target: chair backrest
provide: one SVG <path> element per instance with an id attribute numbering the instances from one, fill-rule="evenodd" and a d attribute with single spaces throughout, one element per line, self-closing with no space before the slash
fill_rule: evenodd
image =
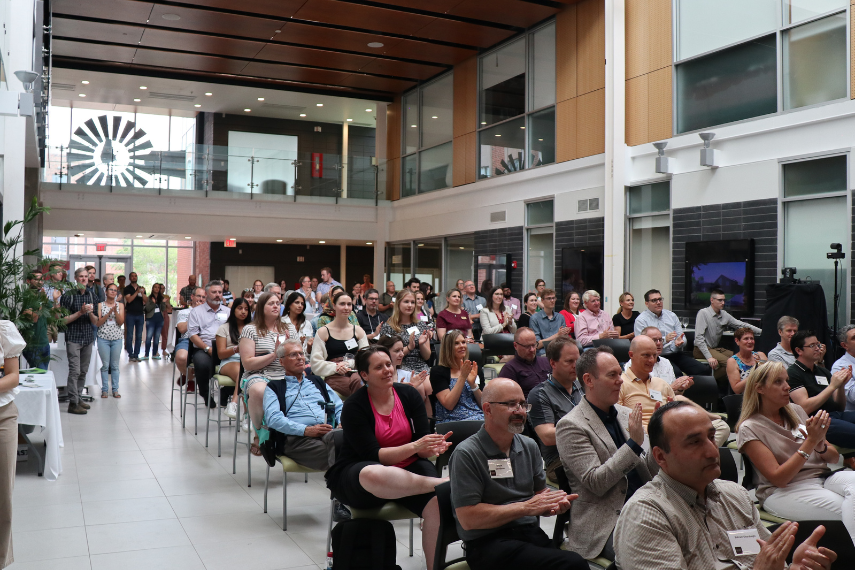
<path id="1" fill-rule="evenodd" d="M 557 515 L 554 527 L 552 540 L 556 548 L 560 548 L 564 538 L 564 527 L 570 520 L 572 509 L 562 514 Z M 569 494 L 572 494 L 572 490 L 565 472 L 563 466 L 559 466 L 555 471 L 559 489 Z"/>
<path id="2" fill-rule="evenodd" d="M 457 421 L 440 423 L 436 427 L 436 432 L 442 434 L 453 432 L 447 441 L 451 442 L 451 446 L 441 455 L 437 457 L 436 462 L 437 475 L 441 477 L 442 470 L 449 462 L 451 456 L 458 444 L 467 439 L 479 431 L 484 423 L 482 420 L 470 420 L 466 421 Z"/>
<path id="3" fill-rule="evenodd" d="M 756 487 L 755 478 L 755 469 L 748 455 L 744 453 L 741 454 L 743 461 L 743 468 L 744 470 L 742 484 L 743 488 L 749 491 Z"/>
<path id="4" fill-rule="evenodd" d="M 729 448 L 725 447 L 719 447 L 721 475 L 720 474 L 719 479 L 735 482 L 739 484 L 738 475 L 738 471 L 733 454 Z"/>
<path id="5" fill-rule="evenodd" d="M 801 520 L 795 535 L 794 546 L 787 557 L 787 562 L 791 564 L 793 553 L 796 547 L 809 537 L 818 526 L 822 525 L 826 529 L 824 535 L 818 542 L 818 546 L 832 549 L 836 554 L 838 559 L 831 565 L 831 569 L 838 569 L 851 568 L 852 561 L 855 557 L 855 548 L 850 535 L 843 523 L 839 520 Z"/>
<path id="6" fill-rule="evenodd" d="M 615 357 L 619 363 L 624 363 L 629 361 L 630 340 L 626 339 L 616 339 L 607 338 L 603 339 L 597 339 L 593 340 L 593 347 L 606 346 L 612 349 Z"/>
<path id="7" fill-rule="evenodd" d="M 464 557 L 446 562 L 446 557 L 448 545 L 460 540 L 457 531 L 451 500 L 451 491 L 450 482 L 445 482 L 435 487 L 435 491 L 437 499 L 440 517 L 439 520 L 439 529 L 437 538 L 433 570 L 442 570 L 452 564 L 463 561 Z"/>
<path id="8" fill-rule="evenodd" d="M 476 343 L 471 343 L 468 345 L 469 355 L 469 359 L 476 363 L 478 366 L 478 373 L 480 381 L 480 385 L 483 390 L 485 384 L 484 369 L 484 356 L 480 345 Z"/>
<path id="9" fill-rule="evenodd" d="M 497 334 L 483 334 L 481 338 L 484 346 L 484 354 L 488 356 L 502 356 L 515 354 L 515 349 L 513 344 L 515 336 L 511 333 L 499 333 Z"/>
<path id="10" fill-rule="evenodd" d="M 695 333 L 694 329 L 689 331 L 684 331 L 685 339 L 685 345 L 689 350 L 693 350 L 695 337 Z"/>
<path id="11" fill-rule="evenodd" d="M 727 423 L 732 433 L 736 433 L 736 425 L 740 417 L 743 395 L 741 394 L 731 394 L 733 395 L 723 396 L 723 402 L 725 407 L 725 411 L 727 415 Z"/>
<path id="12" fill-rule="evenodd" d="M 718 402 L 719 395 L 717 382 L 713 376 L 693 376 L 693 385 L 684 392 L 685 397 L 701 406 L 703 408 L 709 410 L 713 410 Z"/>
<path id="13" fill-rule="evenodd" d="M 338 429 L 333 431 L 333 440 L 335 451 L 335 456 L 336 458 L 340 456 L 341 449 L 343 445 L 344 439 L 344 433 L 343 429 Z"/>

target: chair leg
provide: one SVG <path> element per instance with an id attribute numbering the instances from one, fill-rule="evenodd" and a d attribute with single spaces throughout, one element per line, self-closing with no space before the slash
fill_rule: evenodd
<path id="1" fill-rule="evenodd" d="M 216 383 L 217 389 L 217 417 L 218 431 L 217 435 L 218 437 L 218 457 L 221 457 L 221 426 L 222 408 L 220 399 L 221 397 L 220 392 L 220 388 L 218 382 Z"/>
<path id="2" fill-rule="evenodd" d="M 334 502 L 331 496 L 330 504 L 329 521 L 327 540 L 326 547 L 326 552 L 329 553 L 331 549 L 331 531 L 333 526 L 333 522 Z"/>
<path id="3" fill-rule="evenodd" d="M 199 388 L 198 383 L 195 387 L 194 396 L 194 435 L 198 436 L 198 415 L 199 393 Z"/>
<path id="4" fill-rule="evenodd" d="M 242 419 L 241 410 L 241 402 L 242 398 L 238 398 L 237 411 L 236 429 L 234 438 L 233 461 L 233 474 L 236 474 L 236 455 L 238 440 L 240 429 L 241 417 Z"/>
<path id="5" fill-rule="evenodd" d="M 181 396 L 181 406 L 183 411 L 181 415 L 182 424 L 182 429 L 186 429 L 186 410 L 188 399 L 187 379 L 185 376 L 185 383 L 182 387 Z"/>
<path id="6" fill-rule="evenodd" d="M 288 482 L 287 478 L 289 473 L 283 471 L 283 532 L 287 530 L 287 486 Z"/>
<path id="7" fill-rule="evenodd" d="M 414 556 L 414 519 L 410 519 L 409 538 L 409 556 L 412 557 Z"/>
<path id="8" fill-rule="evenodd" d="M 305 481 L 303 482 L 308 483 L 308 473 L 306 473 L 305 476 Z"/>
<path id="9" fill-rule="evenodd" d="M 211 408 L 206 401 L 206 422 L 205 424 L 206 430 L 205 447 L 208 448 L 209 438 L 209 426 L 211 419 L 210 420 Z M 213 381 L 209 381 L 209 395 L 213 383 Z"/>
<path id="10" fill-rule="evenodd" d="M 269 483 L 270 469 L 269 465 L 267 465 L 265 481 L 264 495 L 263 506 L 263 512 L 267 514 L 267 505 L 268 491 Z"/>
<path id="11" fill-rule="evenodd" d="M 173 405 L 175 386 L 175 364 L 173 360 L 173 365 L 172 376 L 170 386 L 171 395 L 170 400 L 170 413 L 173 414 Z"/>
<path id="12" fill-rule="evenodd" d="M 250 426 L 247 432 L 247 486 L 251 488 L 251 459 L 252 455 L 251 451 L 252 435 L 253 430 L 251 425 Z M 251 424 L 251 418 L 249 423 Z"/>

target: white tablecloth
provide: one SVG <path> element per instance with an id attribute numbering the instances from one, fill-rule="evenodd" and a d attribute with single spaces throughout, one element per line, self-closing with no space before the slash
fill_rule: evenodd
<path id="1" fill-rule="evenodd" d="M 23 425 L 41 426 L 45 436 L 46 447 L 44 477 L 50 481 L 54 481 L 62 472 L 61 458 L 59 448 L 64 446 L 62 434 L 61 419 L 57 396 L 57 389 L 54 377 L 54 373 L 49 371 L 45 374 L 36 374 L 32 375 L 35 380 L 35 387 L 20 386 L 20 390 L 15 399 L 15 403 L 18 409 L 18 424 Z M 21 381 L 29 375 L 21 374 Z"/>
<path id="2" fill-rule="evenodd" d="M 64 333 L 59 333 L 58 342 L 50 344 L 51 361 L 48 369 L 54 373 L 57 387 L 63 387 L 67 386 L 68 374 L 68 363 L 65 343 L 64 340 Z M 86 375 L 85 386 L 96 386 L 100 389 L 101 384 L 100 375 L 100 370 L 102 363 L 97 350 L 97 344 L 93 344 L 90 359 L 89 368 Z"/>

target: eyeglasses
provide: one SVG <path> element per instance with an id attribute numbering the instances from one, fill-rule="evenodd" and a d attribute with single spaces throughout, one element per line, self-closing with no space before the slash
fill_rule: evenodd
<path id="1" fill-rule="evenodd" d="M 805 345 L 806 348 L 816 349 L 821 347 L 822 346 L 821 343 L 817 342 L 815 343 L 813 343 Z"/>
<path id="2" fill-rule="evenodd" d="M 517 346 L 526 350 L 531 350 L 536 348 L 537 347 L 537 343 L 531 344 L 527 344 L 515 343 Z"/>
<path id="3" fill-rule="evenodd" d="M 551 297 L 547 297 L 543 298 L 543 301 L 555 301 L 556 299 L 555 297 L 549 296 Z"/>
<path id="4" fill-rule="evenodd" d="M 660 337 L 661 338 L 652 338 L 652 339 L 656 344 L 660 344 L 664 342 L 664 339 Z"/>
<path id="5" fill-rule="evenodd" d="M 490 404 L 499 404 L 507 407 L 509 411 L 514 411 L 517 409 L 521 409 L 528 413 L 531 409 L 532 405 L 526 402 L 518 402 L 514 401 L 502 402 L 492 402 L 491 400 Z"/>
<path id="6" fill-rule="evenodd" d="M 649 299 L 649 302 L 652 303 L 659 303 L 663 302 L 663 298 L 661 297 L 653 299 L 654 298 Z"/>

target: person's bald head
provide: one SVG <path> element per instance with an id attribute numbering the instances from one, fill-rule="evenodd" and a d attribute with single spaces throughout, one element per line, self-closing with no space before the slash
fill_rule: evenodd
<path id="1" fill-rule="evenodd" d="M 634 374 L 640 378 L 645 379 L 652 371 L 657 359 L 657 347 L 655 342 L 649 337 L 644 335 L 640 335 L 633 338 L 630 345 L 629 355 L 631 360 L 631 368 Z"/>
<path id="2" fill-rule="evenodd" d="M 485 418 L 485 428 L 492 436 L 509 432 L 516 434 L 522 433 L 527 417 L 527 403 L 519 384 L 508 378 L 496 378 L 488 383 L 483 392 L 481 400 Z"/>

